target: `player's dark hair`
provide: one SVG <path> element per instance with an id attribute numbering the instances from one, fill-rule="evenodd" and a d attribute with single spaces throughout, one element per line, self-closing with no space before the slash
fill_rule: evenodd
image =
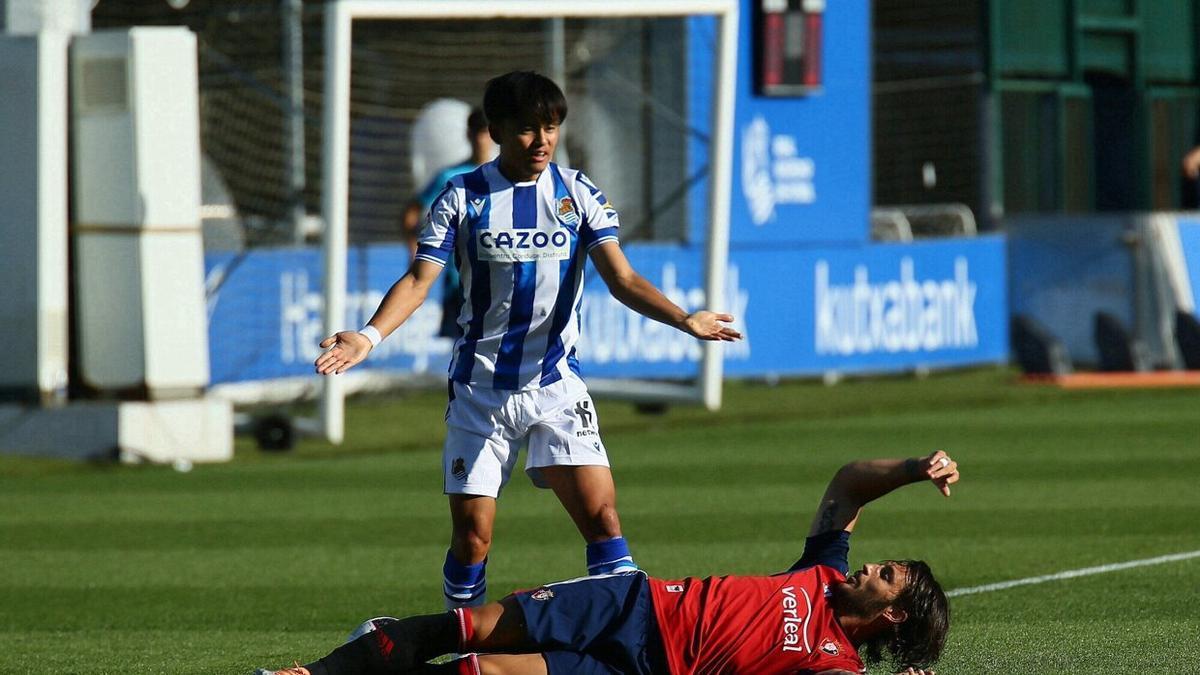
<path id="1" fill-rule="evenodd" d="M 927 669 L 935 663 L 942 653 L 949 629 L 949 605 L 947 597 L 925 562 L 913 560 L 894 561 L 905 567 L 907 574 L 906 586 L 891 604 L 907 614 L 906 620 L 892 626 L 869 640 L 862 646 L 863 656 L 871 664 L 882 660 L 884 650 L 888 652 L 898 670 L 909 668 Z"/>
<path id="2" fill-rule="evenodd" d="M 561 124 L 566 118 L 568 110 L 566 99 L 561 89 L 551 79 L 532 71 L 513 71 L 489 80 L 486 86 L 483 99 L 483 111 L 491 125 L 501 125 L 507 121 L 536 121 L 543 124 Z"/>
<path id="3" fill-rule="evenodd" d="M 488 125 L 488 120 L 482 108 L 477 106 L 470 111 L 467 121 L 468 132 L 472 134 L 478 133 L 486 129 Z"/>

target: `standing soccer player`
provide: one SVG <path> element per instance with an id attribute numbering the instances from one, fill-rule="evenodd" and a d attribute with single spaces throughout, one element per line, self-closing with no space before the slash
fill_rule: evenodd
<path id="1" fill-rule="evenodd" d="M 483 105 L 492 138 L 501 148 L 497 159 L 449 181 L 429 210 L 412 268 L 393 285 L 363 330 L 339 332 L 320 343 L 327 351 L 315 361 L 319 374 L 339 374 L 365 359 L 372 348 L 402 324 L 424 301 L 429 288 L 456 252 L 465 301 L 458 320 L 463 333 L 454 346 L 449 372 L 448 428 L 443 453 L 444 491 L 449 497 L 453 533 L 443 569 L 446 607 L 477 606 L 486 601 L 485 567 L 491 543 L 497 498 L 510 476 L 522 445 L 528 445 L 525 469 L 536 486 L 553 490 L 585 539 L 588 573 L 597 575 L 638 569 L 620 529 L 614 486 L 595 408 L 580 375 L 575 351 L 586 256 L 590 258 L 613 296 L 636 312 L 704 340 L 736 341 L 742 335 L 726 325 L 734 317 L 709 311 L 685 312 L 633 270 L 618 244 L 619 216 L 600 190 L 582 173 L 551 162 L 568 108 L 562 92 L 550 79 L 529 71 L 517 71 L 494 78 L 486 86 Z"/>

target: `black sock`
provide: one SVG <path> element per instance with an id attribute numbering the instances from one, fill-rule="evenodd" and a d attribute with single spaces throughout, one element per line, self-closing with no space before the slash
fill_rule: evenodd
<path id="1" fill-rule="evenodd" d="M 458 648 L 459 629 L 457 620 L 452 612 L 443 614 L 410 617 L 384 625 L 338 648 L 317 662 L 304 666 L 314 675 L 383 675 L 405 671 L 434 657 L 454 651 Z"/>

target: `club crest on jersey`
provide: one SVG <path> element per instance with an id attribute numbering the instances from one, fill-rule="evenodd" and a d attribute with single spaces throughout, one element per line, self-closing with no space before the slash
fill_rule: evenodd
<path id="1" fill-rule="evenodd" d="M 553 591 L 547 588 L 542 588 L 530 594 L 531 599 L 536 601 L 543 602 L 555 597 Z"/>
<path id="2" fill-rule="evenodd" d="M 837 656 L 840 652 L 840 651 L 836 643 L 831 640 L 827 639 L 819 646 L 820 651 L 831 656 Z"/>
<path id="3" fill-rule="evenodd" d="M 563 197 L 558 200 L 557 215 L 558 220 L 568 225 L 577 225 L 579 222 L 579 218 L 575 210 L 574 200 L 570 197 Z"/>

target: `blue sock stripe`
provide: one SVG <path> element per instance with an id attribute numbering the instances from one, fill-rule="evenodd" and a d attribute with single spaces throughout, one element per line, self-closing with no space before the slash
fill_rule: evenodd
<path id="1" fill-rule="evenodd" d="M 614 568 L 620 566 L 620 563 L 628 563 L 633 564 L 633 560 L 632 556 L 623 556 L 623 557 L 612 560 L 594 563 L 588 565 L 589 571 L 599 568 Z"/>
<path id="2" fill-rule="evenodd" d="M 586 553 L 587 561 L 589 565 L 600 563 L 604 561 L 631 555 L 627 541 L 622 537 L 615 537 L 605 541 L 589 543 L 586 548 Z"/>
<path id="3" fill-rule="evenodd" d="M 468 602 L 486 594 L 486 583 L 467 593 L 454 593 L 444 588 L 444 595 L 446 598 L 459 603 Z"/>
<path id="4" fill-rule="evenodd" d="M 481 586 L 488 583 L 486 579 L 477 581 L 473 584 L 456 584 L 452 581 L 443 577 L 442 580 L 442 585 L 446 587 L 446 589 L 457 589 L 463 591 L 468 591 L 477 586 Z"/>
<path id="5" fill-rule="evenodd" d="M 589 574 L 606 574 L 618 569 L 636 570 L 637 566 L 630 552 L 627 541 L 622 537 L 616 537 L 605 541 L 589 543 L 586 548 L 587 566 Z"/>
<path id="6" fill-rule="evenodd" d="M 465 565 L 459 562 L 448 550 L 443 568 L 443 576 L 447 582 L 460 587 L 468 587 L 482 582 L 485 578 L 487 559 L 479 563 L 471 565 Z"/>

